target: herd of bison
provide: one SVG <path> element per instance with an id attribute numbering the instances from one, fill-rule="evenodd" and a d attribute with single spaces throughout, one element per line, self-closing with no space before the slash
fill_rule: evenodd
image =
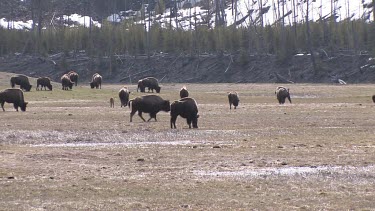
<path id="1" fill-rule="evenodd" d="M 157 122 L 156 114 L 160 111 L 170 112 L 170 124 L 171 128 L 176 128 L 176 120 L 178 116 L 186 119 L 189 127 L 198 128 L 198 118 L 199 118 L 197 102 L 193 98 L 189 98 L 189 93 L 185 86 L 180 89 L 180 100 L 171 103 L 157 95 L 145 95 L 129 100 L 130 91 L 125 86 L 119 90 L 119 96 L 121 103 L 121 107 L 131 106 L 130 122 L 137 111 L 140 118 L 145 121 L 141 113 L 147 113 L 151 116 L 147 121 L 150 121 L 153 117 Z M 24 99 L 23 91 L 30 91 L 32 86 L 29 81 L 28 77 L 24 75 L 16 75 L 10 78 L 10 83 L 12 88 L 6 89 L 0 92 L 0 101 L 3 111 L 5 111 L 4 106 L 5 102 L 12 103 L 17 111 L 19 107 L 22 111 L 26 111 L 27 102 Z M 149 92 L 153 92 L 160 93 L 161 89 L 157 79 L 153 77 L 148 77 L 138 81 L 137 91 L 144 92 L 147 87 Z M 68 90 L 73 88 L 73 85 L 77 86 L 79 76 L 75 71 L 70 71 L 61 77 L 62 90 Z M 289 89 L 280 86 L 276 88 L 275 94 L 279 103 L 284 104 L 287 98 L 291 104 Z M 37 79 L 37 85 L 36 90 L 43 89 L 52 91 L 51 79 L 48 77 L 41 77 Z M 230 109 L 232 109 L 232 104 L 236 110 L 240 100 L 239 95 L 235 92 L 228 93 L 228 98 Z M 90 84 L 91 88 L 101 89 L 102 76 L 96 72 L 92 77 Z M 114 99 L 110 98 L 110 106 L 114 108 Z M 372 98 L 375 104 L 375 95 L 373 95 Z M 14 87 L 19 84 L 20 89 Z"/>

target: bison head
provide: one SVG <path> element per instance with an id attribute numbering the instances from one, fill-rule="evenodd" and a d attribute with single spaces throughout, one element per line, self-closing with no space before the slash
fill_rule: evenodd
<path id="1" fill-rule="evenodd" d="M 167 112 L 171 110 L 171 106 L 169 100 L 165 100 L 162 105 L 162 109 L 161 107 L 162 110 Z"/>
<path id="2" fill-rule="evenodd" d="M 51 91 L 52 91 L 52 85 L 50 83 L 48 86 L 47 84 L 47 88 Z"/>
<path id="3" fill-rule="evenodd" d="M 90 85 L 91 89 L 95 88 L 96 84 L 94 82 L 90 82 Z"/>
<path id="4" fill-rule="evenodd" d="M 26 111 L 26 107 L 28 103 L 29 102 L 24 102 L 24 103 L 20 105 L 21 111 L 24 111 L 22 112 Z"/>
<path id="5" fill-rule="evenodd" d="M 25 86 L 25 90 L 28 91 L 30 91 L 32 87 L 32 85 L 27 85 L 29 86 Z"/>
<path id="6" fill-rule="evenodd" d="M 160 93 L 161 87 L 159 86 L 155 88 L 156 92 L 159 93 Z"/>

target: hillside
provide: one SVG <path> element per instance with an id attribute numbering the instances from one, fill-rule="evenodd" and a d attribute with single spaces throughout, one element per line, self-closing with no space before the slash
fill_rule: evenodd
<path id="1" fill-rule="evenodd" d="M 148 57 L 146 56 L 117 56 L 112 64 L 112 73 L 110 69 L 109 59 L 96 57 L 90 58 L 84 53 L 71 54 L 65 55 L 61 53 L 45 57 L 26 55 L 11 55 L 0 57 L 0 66 L 1 71 L 13 73 L 21 73 L 32 77 L 49 76 L 55 81 L 60 81 L 61 75 L 72 69 L 79 73 L 81 81 L 88 82 L 94 72 L 102 74 L 105 82 L 118 83 L 134 83 L 145 76 L 154 76 L 165 83 L 232 83 L 267 83 L 292 81 L 296 83 L 331 83 L 339 78 L 349 83 L 375 83 L 375 60 L 368 55 L 355 56 L 346 54 L 339 54 L 334 57 L 316 56 L 319 67 L 319 71 L 314 75 L 309 55 L 296 55 L 286 62 L 282 62 L 272 55 L 218 55 L 207 54 L 194 57 L 182 54 L 177 55 L 159 54 Z"/>

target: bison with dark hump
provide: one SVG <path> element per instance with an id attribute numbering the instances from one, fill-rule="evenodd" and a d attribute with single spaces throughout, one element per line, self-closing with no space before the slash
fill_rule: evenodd
<path id="1" fill-rule="evenodd" d="M 18 112 L 18 107 L 22 108 L 21 109 L 21 111 L 26 111 L 26 107 L 28 103 L 24 101 L 24 98 L 23 91 L 20 89 L 15 88 L 17 89 L 11 88 L 13 89 L 6 89 L 0 92 L 0 103 L 3 110 L 4 111 L 5 111 L 4 106 L 5 102 L 9 103 L 13 103 L 13 105 L 17 112 Z"/>
<path id="2" fill-rule="evenodd" d="M 102 76 L 100 74 L 96 73 L 92 76 L 92 81 L 90 83 L 90 87 L 93 89 L 94 88 L 98 89 L 99 87 L 101 90 Z"/>
<path id="3" fill-rule="evenodd" d="M 126 107 L 128 103 L 129 99 L 130 91 L 128 91 L 127 87 L 124 87 L 120 89 L 119 92 L 119 96 L 121 104 L 121 107 L 124 107 L 122 106 Z"/>
<path id="4" fill-rule="evenodd" d="M 180 94 L 180 98 L 184 98 L 189 96 L 189 93 L 185 86 L 183 87 L 182 87 L 179 94 Z"/>
<path id="5" fill-rule="evenodd" d="M 72 70 L 67 73 L 67 74 L 71 81 L 74 82 L 75 86 L 79 85 L 78 84 L 78 80 L 79 76 L 77 72 L 76 74 L 76 72 Z"/>
<path id="6" fill-rule="evenodd" d="M 176 120 L 179 115 L 183 118 L 187 118 L 187 123 L 190 129 L 192 124 L 193 128 L 198 128 L 198 124 L 197 126 L 199 116 L 198 113 L 198 107 L 196 101 L 192 98 L 190 98 L 186 97 L 188 98 L 183 98 L 178 101 L 174 101 L 171 105 L 171 109 L 170 116 L 171 114 L 170 124 L 172 129 L 177 127 L 176 126 Z"/>
<path id="7" fill-rule="evenodd" d="M 74 84 L 75 83 L 71 81 L 69 76 L 68 74 L 64 74 L 61 78 L 62 88 L 64 90 L 72 89 L 72 88 Z"/>
<path id="8" fill-rule="evenodd" d="M 229 92 L 228 94 L 228 98 L 230 107 L 230 110 L 233 104 L 234 108 L 235 110 L 236 108 L 239 104 L 239 97 L 237 93 L 238 92 Z"/>
<path id="9" fill-rule="evenodd" d="M 149 113 L 150 117 L 148 120 L 149 122 L 153 117 L 157 122 L 156 115 L 159 111 L 163 111 L 167 112 L 170 111 L 170 104 L 169 100 L 165 100 L 160 97 L 161 96 L 153 95 L 148 95 L 144 96 L 138 97 L 129 101 L 128 103 L 129 109 L 131 104 L 130 122 L 132 122 L 132 118 L 134 114 L 138 111 L 138 114 L 143 121 L 147 121 L 142 117 L 142 113 Z"/>
<path id="10" fill-rule="evenodd" d="M 138 93 L 138 88 L 141 92 L 145 92 L 145 88 L 147 87 L 148 88 L 148 92 L 150 92 L 150 89 L 153 93 L 153 90 L 156 90 L 157 93 L 160 93 L 161 87 L 160 87 L 157 79 L 153 77 L 149 77 L 142 79 L 138 81 L 138 85 L 137 90 Z"/>
<path id="11" fill-rule="evenodd" d="M 45 91 L 47 87 L 51 92 L 52 90 L 51 79 L 48 77 L 39 77 L 37 80 L 37 85 L 36 90 L 39 90 L 39 86 L 41 86 L 41 91 L 44 87 Z"/>
<path id="12" fill-rule="evenodd" d="M 12 77 L 11 77 L 10 81 L 12 89 L 13 87 L 14 89 L 15 85 L 20 85 L 20 88 L 26 91 L 30 91 L 32 86 L 29 81 L 28 77 L 24 75 L 18 74 L 20 75 L 16 75 Z"/>
<path id="13" fill-rule="evenodd" d="M 288 89 L 284 87 L 277 87 L 275 93 L 277 97 L 279 104 L 283 104 L 285 103 L 285 99 L 288 98 L 289 102 L 292 103 L 291 100 L 290 96 L 289 89 Z"/>

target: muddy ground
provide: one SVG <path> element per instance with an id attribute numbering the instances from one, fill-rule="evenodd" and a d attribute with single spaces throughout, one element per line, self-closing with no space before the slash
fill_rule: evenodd
<path id="1" fill-rule="evenodd" d="M 188 129 L 186 122 L 179 117 L 177 121 L 177 129 L 170 129 L 169 114 L 164 112 L 157 114 L 158 122 L 144 123 L 138 116 L 134 116 L 133 123 L 129 122 L 129 108 L 121 108 L 116 92 L 125 84 L 104 84 L 102 90 L 92 90 L 87 86 L 74 87 L 72 91 L 62 91 L 57 83 L 53 91 L 32 91 L 24 94 L 29 106 L 26 112 L 16 112 L 9 103 L 5 105 L 6 112 L 0 112 L 0 210 L 225 210 L 344 210 L 372 210 L 375 206 L 375 147 L 374 142 L 375 106 L 371 99 L 375 85 L 353 85 L 343 86 L 315 84 L 303 84 L 289 85 L 292 96 L 292 104 L 279 105 L 274 95 L 274 89 L 278 84 L 163 84 L 161 95 L 164 99 L 177 100 L 179 88 L 185 85 L 199 104 L 199 129 Z M 238 109 L 229 110 L 226 95 L 227 91 L 238 91 L 241 99 Z M 116 108 L 109 108 L 109 97 L 115 97 Z M 139 96 L 134 85 L 129 85 L 132 97 Z M 10 75 L 2 74 L 0 83 L 4 85 Z"/>

